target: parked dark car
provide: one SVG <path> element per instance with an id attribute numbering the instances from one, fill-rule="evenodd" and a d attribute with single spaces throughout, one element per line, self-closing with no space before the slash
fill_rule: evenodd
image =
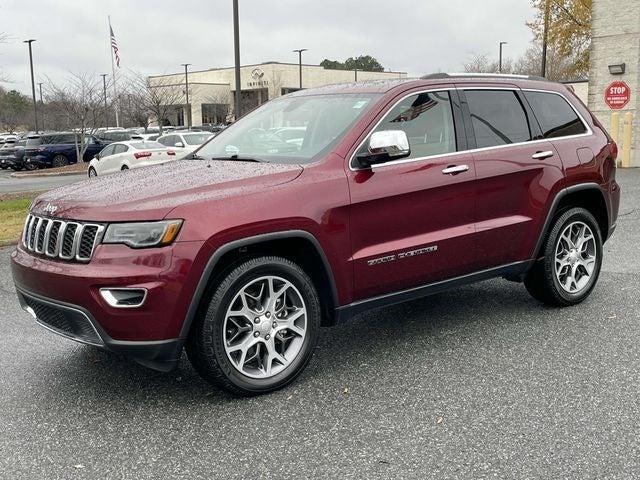
<path id="1" fill-rule="evenodd" d="M 0 168 L 5 169 L 10 168 L 17 171 L 24 168 L 23 160 L 27 139 L 22 139 L 10 144 L 5 143 L 5 145 L 0 150 Z"/>
<path id="2" fill-rule="evenodd" d="M 75 142 L 76 133 L 58 133 L 54 134 L 48 134 L 30 138 L 27 141 L 24 157 L 25 167 L 29 169 L 37 168 L 60 167 L 75 163 L 77 163 L 77 158 Z M 88 161 L 105 146 L 113 142 L 106 140 L 101 140 L 96 137 L 91 135 L 87 135 L 87 148 L 83 156 L 83 161 Z"/>

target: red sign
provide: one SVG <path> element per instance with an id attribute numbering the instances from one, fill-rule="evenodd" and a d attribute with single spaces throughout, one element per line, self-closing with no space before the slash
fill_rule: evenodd
<path id="1" fill-rule="evenodd" d="M 625 107 L 630 100 L 631 90 L 629 86 L 625 82 L 619 81 L 614 81 L 606 88 L 604 98 L 606 104 L 612 109 L 621 109 Z"/>

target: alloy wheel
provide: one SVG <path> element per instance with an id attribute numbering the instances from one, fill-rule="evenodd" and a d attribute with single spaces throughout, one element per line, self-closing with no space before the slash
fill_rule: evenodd
<path id="1" fill-rule="evenodd" d="M 232 300 L 226 313 L 223 333 L 225 352 L 232 365 L 241 373 L 249 377 L 261 379 L 271 378 L 286 369 L 296 358 L 302 349 L 307 329 L 307 309 L 301 294 L 292 283 L 279 276 L 265 276 L 250 281 L 242 287 Z"/>
<path id="2" fill-rule="evenodd" d="M 589 226 L 583 222 L 578 221 L 570 224 L 563 230 L 556 245 L 555 258 L 555 274 L 560 285 L 567 293 L 577 294 L 587 287 L 590 282 L 596 266 L 597 254 L 595 237 Z"/>

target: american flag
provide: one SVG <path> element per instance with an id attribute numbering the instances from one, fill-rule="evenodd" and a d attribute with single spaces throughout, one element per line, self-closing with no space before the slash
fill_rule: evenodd
<path id="1" fill-rule="evenodd" d="M 110 32 L 111 46 L 113 50 L 117 66 L 120 67 L 120 59 L 118 45 L 112 28 L 110 24 L 109 26 L 110 28 Z"/>

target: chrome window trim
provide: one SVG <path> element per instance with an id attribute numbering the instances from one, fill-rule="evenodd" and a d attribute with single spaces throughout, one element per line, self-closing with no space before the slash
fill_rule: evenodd
<path id="1" fill-rule="evenodd" d="M 398 165 L 423 161 L 438 158 L 443 158 L 463 154 L 481 152 L 509 147 L 529 145 L 533 145 L 555 141 L 579 138 L 593 135 L 593 131 L 582 115 L 568 99 L 563 93 L 550 90 L 527 88 L 520 88 L 516 86 L 459 86 L 461 87 L 433 88 L 411 92 L 403 96 L 388 109 L 382 117 L 369 131 L 365 137 L 358 145 L 349 159 L 349 170 L 354 172 L 372 170 Z M 422 93 L 427 93 L 437 91 L 450 91 L 452 90 L 500 90 L 547 93 L 558 95 L 564 99 L 571 107 L 587 130 L 585 133 L 573 135 L 541 139 L 487 147 L 462 150 L 448 153 L 408 159 L 402 159 L 373 165 L 369 168 L 354 167 L 356 153 L 360 150 L 371 134 L 382 122 L 388 113 L 398 104 L 410 96 Z"/>

